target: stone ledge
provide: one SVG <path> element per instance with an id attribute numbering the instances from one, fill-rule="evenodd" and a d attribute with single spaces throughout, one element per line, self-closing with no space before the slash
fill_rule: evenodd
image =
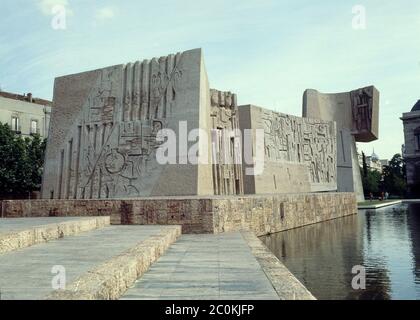
<path id="1" fill-rule="evenodd" d="M 2 217 L 8 217 L 91 216 L 111 215 L 111 224 L 116 225 L 181 225 L 184 234 L 213 234 L 231 231 L 248 230 L 253 231 L 259 236 L 291 229 L 358 213 L 355 193 L 302 193 L 300 194 L 275 194 L 232 196 L 201 196 L 144 198 L 121 200 L 39 200 L 3 201 L 2 208 Z"/>
<path id="2" fill-rule="evenodd" d="M 12 232 L 4 234 L 0 234 L 0 254 L 20 249 L 42 243 L 62 238 L 66 236 L 70 236 L 100 228 L 110 225 L 110 217 L 93 217 L 79 220 L 36 226 L 30 229 Z"/>
<path id="3" fill-rule="evenodd" d="M 48 300 L 114 300 L 119 299 L 134 282 L 146 272 L 149 268 L 181 234 L 181 226 L 165 226 L 158 234 L 154 235 L 143 241 L 134 247 L 111 259 L 81 276 L 67 286 L 66 290 L 54 291 L 45 298 Z"/>
<path id="4" fill-rule="evenodd" d="M 362 204 L 358 205 L 358 208 L 359 210 L 364 209 L 378 209 L 390 206 L 398 205 L 404 202 L 401 200 L 397 200 L 395 201 L 390 201 L 377 204 Z"/>
<path id="5" fill-rule="evenodd" d="M 248 244 L 251 250 L 267 277 L 272 284 L 280 299 L 281 300 L 317 300 L 309 291 L 283 264 L 257 237 L 253 232 L 247 231 L 242 231 L 242 236 Z"/>

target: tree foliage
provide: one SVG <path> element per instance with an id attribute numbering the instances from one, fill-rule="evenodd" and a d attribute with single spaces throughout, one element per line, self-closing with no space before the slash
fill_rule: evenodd
<path id="1" fill-rule="evenodd" d="M 368 170 L 367 166 L 366 157 L 363 151 L 362 154 L 362 162 L 363 166 L 362 170 L 363 168 L 362 176 L 366 178 L 368 174 Z"/>
<path id="2" fill-rule="evenodd" d="M 406 193 L 406 178 L 405 167 L 403 159 L 400 154 L 395 154 L 388 164 L 389 165 L 384 167 L 383 173 L 384 183 L 384 187 L 390 194 L 400 196 L 404 196 Z"/>
<path id="3" fill-rule="evenodd" d="M 378 171 L 374 170 L 372 170 L 365 168 L 367 169 L 362 169 L 362 180 L 364 192 L 367 195 L 371 194 L 370 193 L 374 194 L 378 194 L 380 192 L 381 180 L 381 175 Z"/>
<path id="4" fill-rule="evenodd" d="M 375 195 L 378 195 L 383 192 L 388 192 L 392 196 L 404 197 L 407 191 L 405 167 L 404 161 L 400 154 L 396 154 L 390 161 L 388 165 L 383 167 L 383 172 L 381 174 L 375 170 L 371 170 L 365 166 L 365 159 L 363 163 L 363 168 L 361 168 L 361 172 L 363 185 L 365 195 L 369 195 L 371 193 Z"/>
<path id="5" fill-rule="evenodd" d="M 7 124 L 0 124 L 0 198 L 4 198 L 19 197 L 26 198 L 31 192 L 40 190 L 42 175 L 42 171 L 46 141 L 38 135 L 31 137 L 24 138 L 14 133 Z"/>

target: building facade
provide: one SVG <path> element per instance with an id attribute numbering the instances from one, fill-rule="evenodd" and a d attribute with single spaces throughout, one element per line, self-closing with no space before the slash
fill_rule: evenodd
<path id="1" fill-rule="evenodd" d="M 44 138 L 48 137 L 51 110 L 52 102 L 47 100 L 32 97 L 33 94 L 21 95 L 0 91 L 0 123 L 9 125 L 13 131 L 24 136 L 30 136 L 34 134 L 38 134 Z"/>
<path id="2" fill-rule="evenodd" d="M 420 196 L 420 99 L 408 113 L 404 113 L 401 119 L 403 121 L 405 142 L 404 149 L 404 159 L 406 164 L 407 184 L 409 195 L 413 197 L 417 197 Z"/>
<path id="3" fill-rule="evenodd" d="M 383 167 L 388 166 L 389 160 L 383 159 L 381 160 L 377 154 L 373 151 L 372 155 L 370 156 L 365 156 L 366 164 L 367 168 L 371 170 L 375 170 L 381 174 L 383 173 Z M 359 165 L 362 169 L 363 167 L 363 154 L 358 152 L 358 157 Z"/>

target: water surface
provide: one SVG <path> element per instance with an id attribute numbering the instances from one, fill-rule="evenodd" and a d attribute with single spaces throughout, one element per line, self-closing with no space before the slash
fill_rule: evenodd
<path id="1" fill-rule="evenodd" d="M 365 300 L 386 299 L 420 299 L 420 204 L 405 204 L 376 210 L 360 210 L 358 215 L 347 217 L 276 234 L 261 238 L 270 249 L 309 290 L 319 299 L 361 299 Z M 353 277 L 352 268 L 357 265 L 366 267 L 366 290 L 354 290 L 351 285 Z"/>

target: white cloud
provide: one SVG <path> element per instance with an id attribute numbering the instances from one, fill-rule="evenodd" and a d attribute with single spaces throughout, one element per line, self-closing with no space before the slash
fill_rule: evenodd
<path id="1" fill-rule="evenodd" d="M 99 20 L 103 20 L 112 19 L 114 18 L 116 14 L 116 10 L 115 7 L 104 7 L 96 11 L 96 19 Z"/>
<path id="2" fill-rule="evenodd" d="M 56 6 L 60 6 L 65 8 L 66 10 L 66 14 L 70 15 L 72 12 L 70 9 L 69 5 L 68 0 L 37 0 L 37 5 L 40 11 L 45 15 L 54 15 L 53 8 Z"/>

